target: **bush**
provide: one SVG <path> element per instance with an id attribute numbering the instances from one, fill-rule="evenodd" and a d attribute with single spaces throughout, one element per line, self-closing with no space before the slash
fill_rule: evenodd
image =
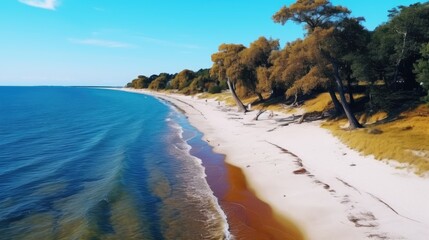
<path id="1" fill-rule="evenodd" d="M 208 91 L 208 92 L 212 94 L 219 93 L 223 90 L 222 89 L 220 86 L 214 85 L 216 86 L 211 86 Z"/>

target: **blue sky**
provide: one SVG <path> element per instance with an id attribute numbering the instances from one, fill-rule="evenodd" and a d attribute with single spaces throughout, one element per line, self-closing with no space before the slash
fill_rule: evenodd
<path id="1" fill-rule="evenodd" d="M 279 39 L 282 45 L 303 35 L 302 27 L 292 24 L 283 25 L 272 23 L 271 16 L 284 5 L 290 5 L 293 0 L 140 0 L 0 0 L 0 85 L 110 85 L 121 86 L 140 74 L 149 75 L 163 72 L 174 73 L 186 69 L 196 70 L 211 67 L 210 57 L 221 43 L 240 43 L 247 45 L 261 36 Z M 387 10 L 399 5 L 408 5 L 419 1 L 411 0 L 331 0 L 335 4 L 339 4 L 348 7 L 354 16 L 363 16 L 366 20 L 365 26 L 371 30 L 381 23 L 387 21 Z"/>

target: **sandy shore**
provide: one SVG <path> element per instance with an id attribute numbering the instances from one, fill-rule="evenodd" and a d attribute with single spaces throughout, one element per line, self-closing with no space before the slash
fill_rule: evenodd
<path id="1" fill-rule="evenodd" d="M 248 183 L 258 197 L 270 205 L 278 215 L 292 220 L 303 232 L 307 239 L 409 239 L 418 240 L 429 239 L 429 178 L 416 176 L 413 172 L 396 168 L 386 162 L 377 161 L 371 157 L 365 157 L 347 147 L 334 137 L 326 130 L 319 127 L 320 122 L 297 124 L 282 126 L 281 120 L 288 116 L 276 113 L 271 119 L 268 112 L 261 115 L 258 122 L 253 120 L 257 111 L 250 112 L 245 115 L 214 100 L 203 100 L 188 96 L 132 90 L 135 92 L 144 93 L 164 98 L 185 110 L 191 124 L 204 133 L 204 139 L 212 145 L 217 152 L 225 154 L 227 162 L 242 169 Z"/>

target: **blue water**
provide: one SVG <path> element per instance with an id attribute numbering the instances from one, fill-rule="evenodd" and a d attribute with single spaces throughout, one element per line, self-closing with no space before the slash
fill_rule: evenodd
<path id="1" fill-rule="evenodd" d="M 165 103 L 149 96 L 119 91 L 100 89 L 61 87 L 0 87 L 0 239 L 223 239 L 227 234 L 227 224 L 224 216 L 204 177 L 204 170 L 199 159 L 190 155 L 189 140 L 201 141 L 195 137 L 202 137 L 189 124 L 184 116 Z"/>

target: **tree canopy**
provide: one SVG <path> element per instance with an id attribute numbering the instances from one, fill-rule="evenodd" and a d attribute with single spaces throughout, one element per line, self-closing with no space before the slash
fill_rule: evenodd
<path id="1" fill-rule="evenodd" d="M 297 1 L 289 6 L 290 7 L 285 6 L 281 8 L 278 12 L 273 15 L 274 22 L 279 23 L 283 25 L 287 22 L 290 21 L 300 24 L 305 23 L 304 27 L 308 32 L 312 32 L 318 27 L 326 28 L 327 27 L 332 26 L 332 24 L 342 18 L 344 18 L 351 12 L 347 8 L 340 6 L 334 6 L 327 0 L 297 0 Z"/>
<path id="2" fill-rule="evenodd" d="M 211 55 L 212 64 L 211 68 L 194 71 L 186 69 L 174 74 L 162 73 L 148 77 L 141 75 L 126 85 L 135 88 L 168 89 L 188 94 L 206 91 L 217 92 L 230 88 L 241 110 L 246 111 L 239 98 L 256 94 L 260 101 L 264 101 L 263 96 L 284 97 L 286 101 L 291 102 L 322 91 L 328 91 L 339 115 L 345 112 L 352 127 L 360 127 L 352 111 L 356 108 L 354 97 L 356 89 L 365 94 L 370 112 L 377 102 L 388 102 L 391 98 L 384 97 L 390 95 L 419 98 L 422 94 L 428 95 L 429 86 L 429 3 L 419 3 L 408 6 L 399 6 L 389 11 L 389 20 L 379 26 L 373 31 L 369 31 L 362 26 L 363 18 L 350 17 L 350 10 L 343 6 L 333 4 L 328 0 L 297 0 L 288 6 L 284 6 L 272 16 L 273 22 L 283 24 L 291 22 L 304 26 L 305 37 L 287 43 L 281 48 L 278 40 L 261 36 L 247 46 L 239 43 L 221 43 L 217 51 Z"/>
<path id="3" fill-rule="evenodd" d="M 371 53 L 372 61 L 379 79 L 383 80 L 390 89 L 401 89 L 410 90 L 417 87 L 416 77 L 413 71 L 413 65 L 422 57 L 421 50 L 421 45 L 425 43 L 429 42 L 429 3 L 422 4 L 418 3 L 407 7 L 400 6 L 389 11 L 389 21 L 376 28 L 372 35 L 371 43 L 369 45 Z"/>

